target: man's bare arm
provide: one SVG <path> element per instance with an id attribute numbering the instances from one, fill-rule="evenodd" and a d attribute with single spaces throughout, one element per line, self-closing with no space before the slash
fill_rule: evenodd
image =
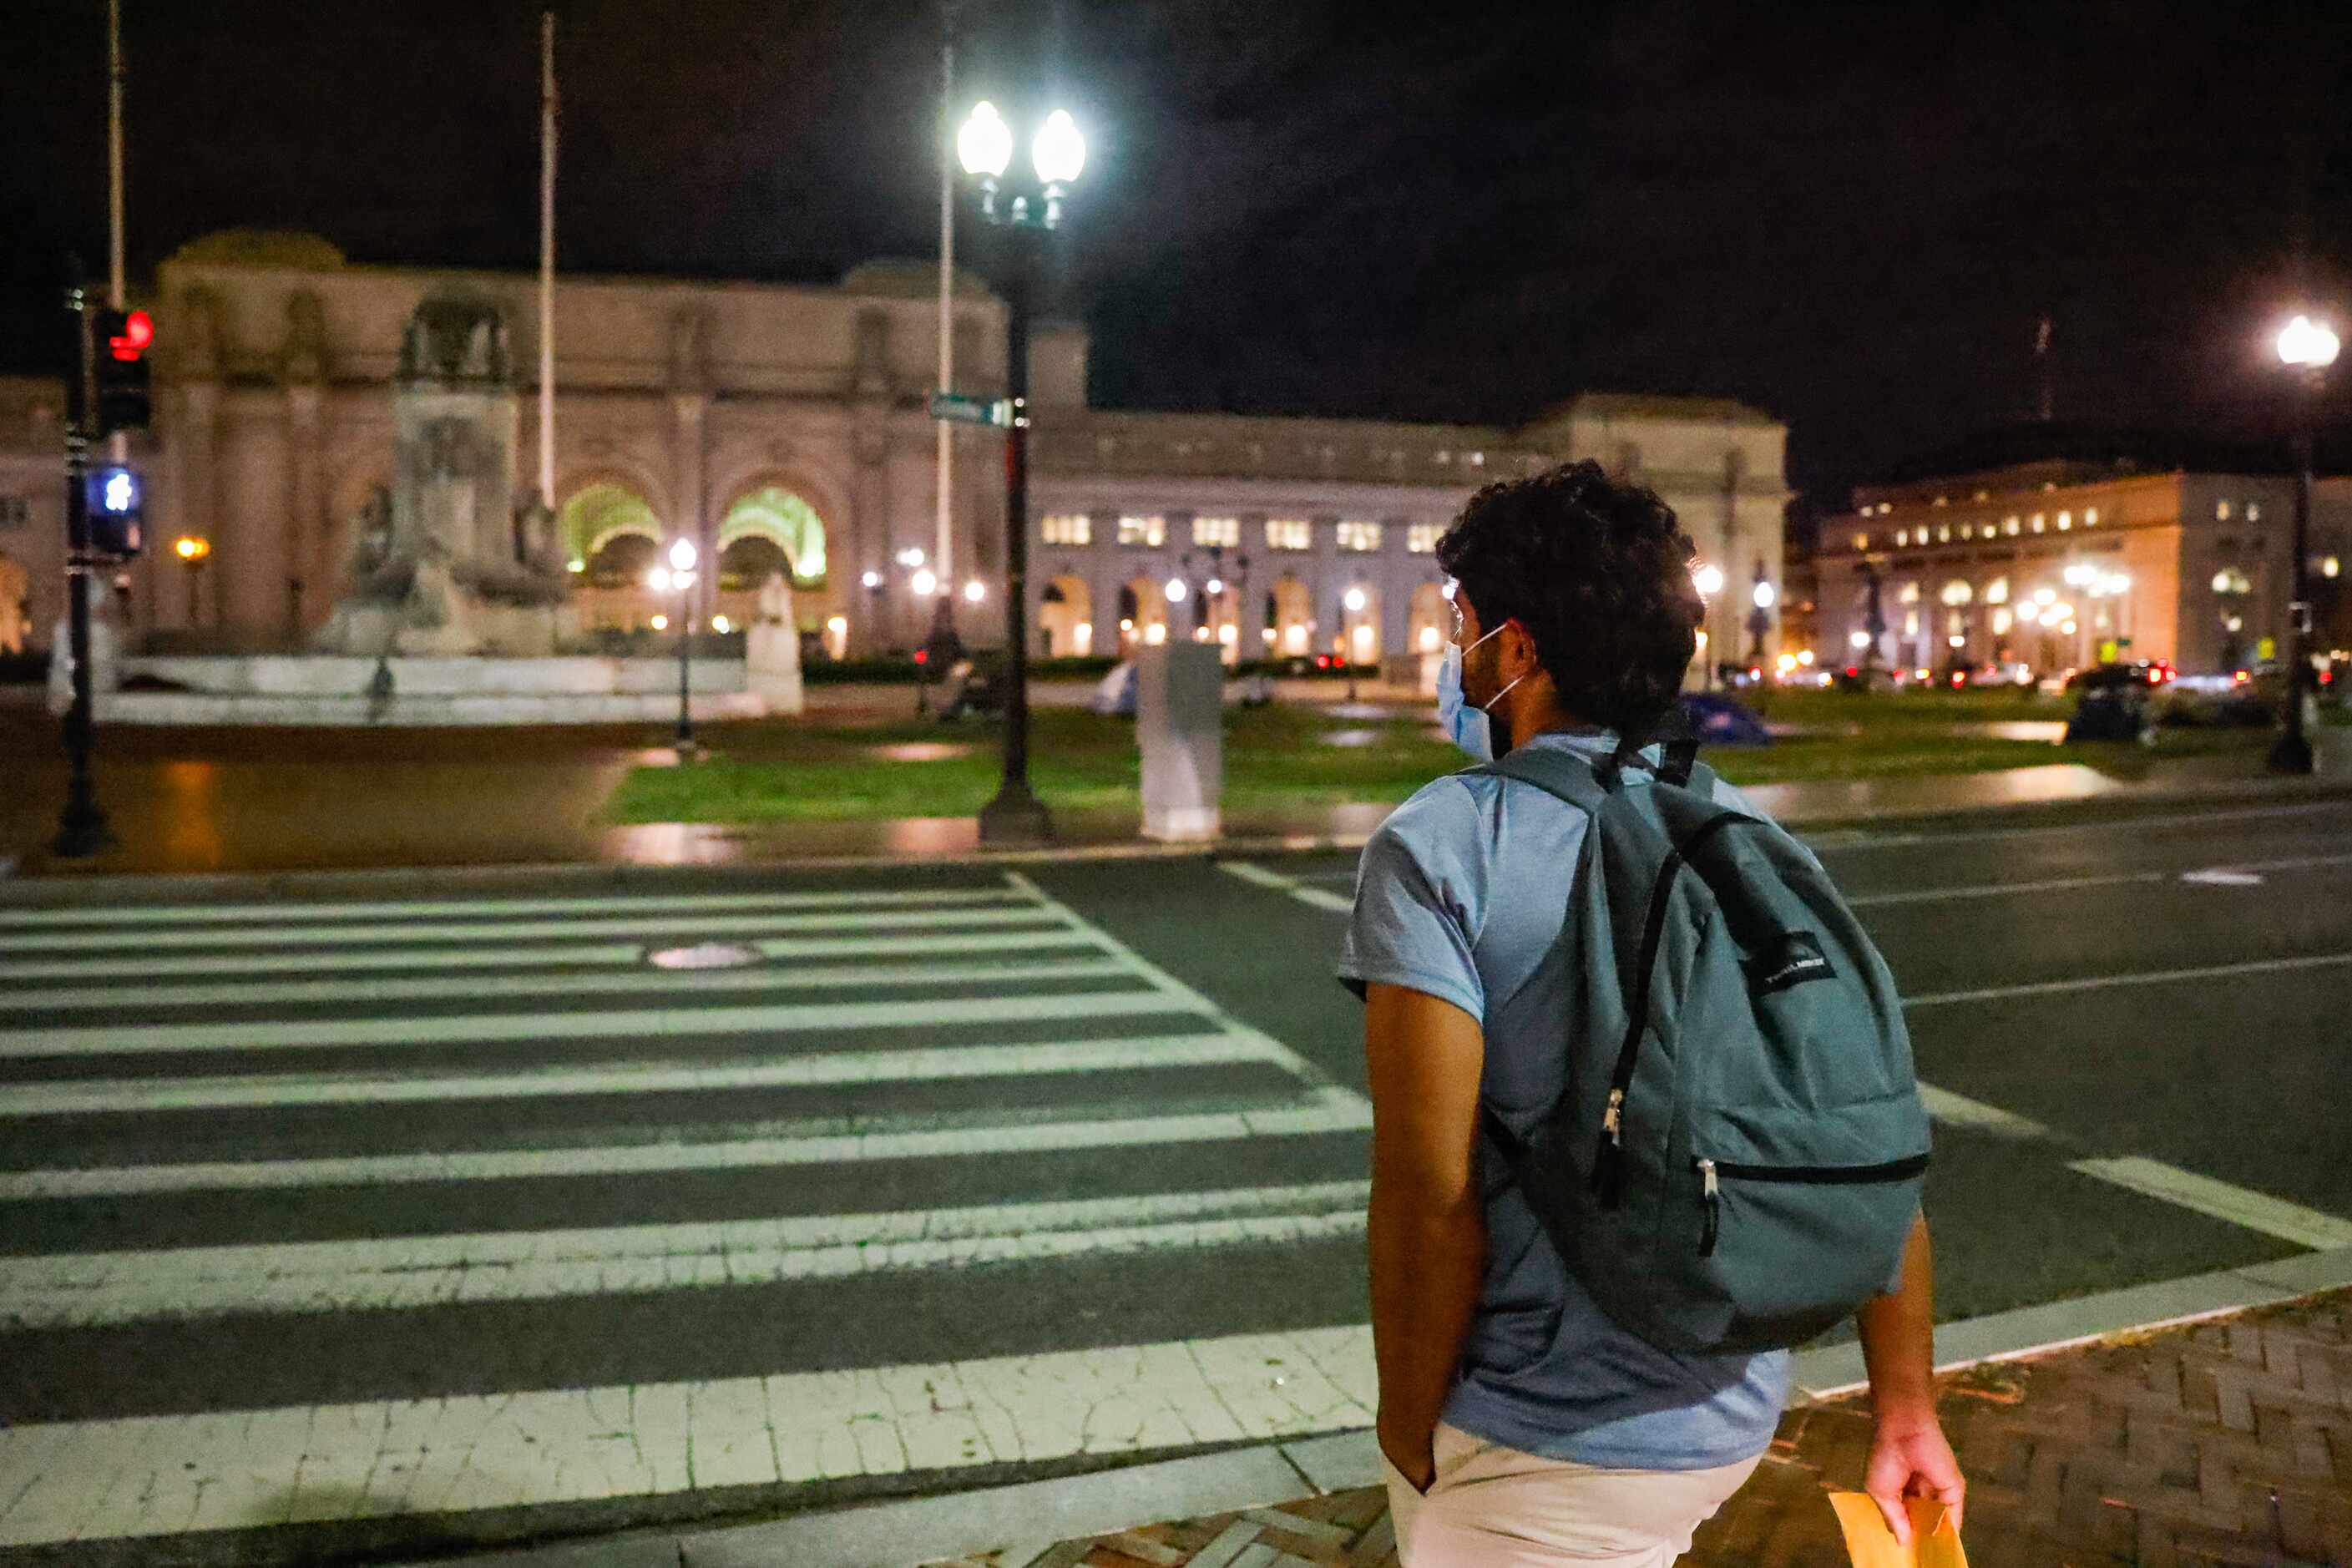
<path id="1" fill-rule="evenodd" d="M 1937 1498 L 1946 1504 L 1958 1528 L 1966 1484 L 1938 1423 L 1933 1383 L 1933 1260 L 1928 1227 L 1923 1213 L 1916 1219 L 1906 1251 L 1900 1288 L 1894 1293 L 1874 1298 L 1861 1308 L 1856 1320 L 1869 1378 L 1876 1429 L 1864 1489 L 1876 1500 L 1898 1540 L 1908 1542 L 1911 1531 L 1902 1500 L 1906 1493 Z"/>
<path id="2" fill-rule="evenodd" d="M 1482 1025 L 1458 1006 L 1404 987 L 1376 984 L 1368 986 L 1367 1060 L 1374 1118 L 1371 1192 L 1368 1223 L 1372 1324 L 1379 1383 L 1378 1439 L 1391 1463 L 1419 1489 L 1434 1478 L 1431 1444 L 1477 1301 L 1486 1242 L 1476 1160 L 1477 1100 L 1484 1052 Z"/>

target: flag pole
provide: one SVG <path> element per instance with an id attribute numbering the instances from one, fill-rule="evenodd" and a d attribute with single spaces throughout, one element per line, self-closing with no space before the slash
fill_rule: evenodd
<path id="1" fill-rule="evenodd" d="M 551 510 L 554 503 L 554 191 L 557 153 L 557 96 L 554 65 L 555 15 L 551 8 L 542 13 L 541 43 L 542 88 L 540 241 L 539 336 L 540 340 L 538 488 L 541 505 Z"/>

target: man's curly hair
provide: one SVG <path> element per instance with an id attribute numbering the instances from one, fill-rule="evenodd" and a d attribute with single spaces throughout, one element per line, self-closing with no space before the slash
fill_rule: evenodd
<path id="1" fill-rule="evenodd" d="M 1706 611 L 1690 573 L 1696 547 L 1669 506 L 1645 486 L 1612 480 L 1589 459 L 1526 479 L 1492 484 L 1478 491 L 1437 545 L 1436 561 L 1461 585 L 1476 611 L 1482 634 L 1516 618 L 1526 627 L 1567 711 L 1639 744 L 1652 738 L 1675 707 Z"/>

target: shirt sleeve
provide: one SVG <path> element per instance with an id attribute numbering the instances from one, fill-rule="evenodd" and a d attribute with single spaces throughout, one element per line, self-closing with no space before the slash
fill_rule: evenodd
<path id="1" fill-rule="evenodd" d="M 1486 863 L 1482 816 L 1477 798 L 1463 783 L 1440 780 L 1399 808 L 1370 840 L 1360 862 L 1356 894 L 1339 965 L 1339 978 L 1360 997 L 1370 984 L 1393 984 L 1433 995 L 1484 1019 L 1485 986 L 1475 960 L 1475 947 L 1485 912 Z"/>

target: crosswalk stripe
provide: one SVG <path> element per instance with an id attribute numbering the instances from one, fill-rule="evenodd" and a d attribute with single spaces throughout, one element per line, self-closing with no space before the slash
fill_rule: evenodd
<path id="1" fill-rule="evenodd" d="M 717 992 L 958 984 L 1116 976 L 1130 972 L 1111 957 L 1074 957 L 1022 963 L 836 965 L 796 968 L 756 966 L 689 972 L 636 970 L 608 974 L 560 973 L 479 976 L 371 977 L 177 985 L 128 985 L 43 991 L 36 1001 L 41 1010 L 83 1011 L 165 1007 L 347 1004 L 368 1005 L 434 1000 L 660 994 L 688 998 Z M 1083 940 L 1071 932 L 1061 941 L 1072 946 Z"/>
<path id="2" fill-rule="evenodd" d="M 0 1318 L 23 1330 L 97 1327 L 235 1313 L 334 1313 L 748 1286 L 952 1265 L 1041 1259 L 1104 1251 L 1221 1245 L 1343 1234 L 1361 1226 L 1369 1183 L 1342 1181 L 1084 1199 L 697 1223 L 45 1255 L 0 1258 Z"/>
<path id="3" fill-rule="evenodd" d="M 500 1074 L 434 1075 L 388 1074 L 278 1075 L 40 1082 L 10 1085 L 0 1105 L 0 1121 L 75 1114 L 150 1113 L 188 1110 L 380 1104 L 816 1087 L 1099 1072 L 1262 1062 L 1289 1067 L 1282 1047 L 1254 1033 L 1230 1030 L 1201 1034 L 1007 1046 L 973 1046 L 799 1056 L 712 1068 L 649 1060 L 593 1068 L 540 1068 Z"/>
<path id="4" fill-rule="evenodd" d="M 48 1169 L 0 1173 L 0 1202 L 193 1193 L 571 1177 L 609 1177 L 690 1171 L 760 1169 L 1239 1141 L 1260 1137 L 1297 1137 L 1370 1130 L 1370 1110 L 1360 1097 L 1344 1089 L 1325 1088 L 1298 1104 L 1178 1115 L 961 1126 L 914 1131 L 570 1148 Z"/>
<path id="5" fill-rule="evenodd" d="M 1284 1437 L 1370 1425 L 1375 1396 L 1370 1330 L 1357 1325 L 841 1371 L 0 1426 L 0 1548 L 179 1534 L 187 1531 L 647 1496 L 732 1486 L 773 1485 Z"/>
<path id="6" fill-rule="evenodd" d="M 574 898 L 446 899 L 321 903 L 298 902 L 157 906 L 144 905 L 67 906 L 46 909 L 0 909 L 0 932 L 59 927 L 321 924 L 416 916 L 438 919 L 561 914 L 572 911 L 672 913 L 676 914 L 1003 903 L 1019 899 L 1019 893 L 998 887 L 972 889 L 844 890 L 678 895 L 594 895 Z"/>
<path id="7" fill-rule="evenodd" d="M 401 1047 L 456 1043 L 535 1043 L 614 1037 L 674 1038 L 740 1034 L 803 1033 L 882 1027 L 909 1028 L 1119 1017 L 1186 1011 L 1183 1002 L 1156 989 L 1038 995 L 782 1005 L 616 1009 L 575 1013 L 509 1013 L 422 1016 L 409 1016 L 292 1021 L 151 1024 L 0 1030 L 0 1058 L 203 1052 L 259 1052 L 309 1048 Z"/>
<path id="8" fill-rule="evenodd" d="M 932 928 L 1034 925 L 1045 918 L 1036 908 L 1014 906 L 761 915 L 675 916 L 509 921 L 425 921 L 333 926 L 281 925 L 235 932 L 198 929 L 121 932 L 106 930 L 10 934 L 0 940 L 0 955 L 131 949 L 135 952 L 234 945 L 241 950 L 352 943 L 515 941 L 673 933 L 699 937 L 796 931 L 873 931 Z"/>
<path id="9" fill-rule="evenodd" d="M 2071 1169 L 2156 1199 L 2316 1250 L 2352 1247 L 2352 1221 L 2150 1159 L 2134 1157 L 2083 1159 L 2070 1163 Z"/>
<path id="10" fill-rule="evenodd" d="M 251 973 L 276 964 L 310 973 L 473 968 L 596 967 L 641 964 L 646 960 L 646 943 L 565 943 L 541 942 L 509 947 L 478 944 L 326 950 L 260 959 L 240 954 L 155 956 L 115 953 L 61 960 L 10 961 L 0 971 L 0 1003 L 10 995 L 6 982 L 56 979 L 141 978 Z M 1025 951 L 1089 943 L 1089 934 L 1058 924 L 1028 931 L 973 931 L 949 934 L 908 936 L 754 938 L 743 942 L 769 957 L 793 959 L 913 956 L 927 953 L 971 953 Z"/>

